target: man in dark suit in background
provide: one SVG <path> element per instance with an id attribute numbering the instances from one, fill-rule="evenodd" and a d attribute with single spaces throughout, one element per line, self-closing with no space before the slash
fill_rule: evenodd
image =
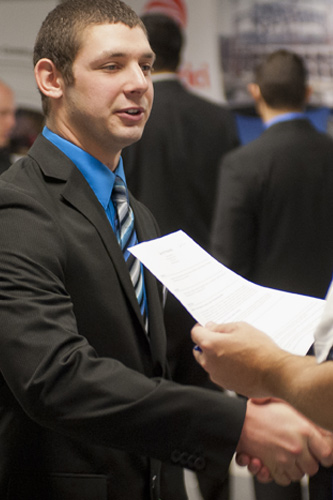
<path id="1" fill-rule="evenodd" d="M 10 152 L 9 146 L 11 133 L 15 125 L 15 102 L 13 90 L 4 82 L 0 80 L 0 174 L 9 168 L 12 162 Z"/>
<path id="2" fill-rule="evenodd" d="M 226 108 L 204 99 L 185 88 L 178 75 L 185 35 L 177 22 L 162 14 L 152 13 L 141 17 L 147 29 L 150 43 L 156 55 L 153 77 L 154 91 L 154 103 L 151 115 L 140 141 L 123 150 L 128 185 L 137 198 L 148 206 L 155 216 L 163 234 L 182 229 L 187 233 L 199 244 L 207 249 L 209 240 L 214 204 L 219 163 L 225 154 L 240 144 L 232 113 Z"/>
<path id="3" fill-rule="evenodd" d="M 317 131 L 304 116 L 303 112 L 310 95 L 306 69 L 301 58 L 295 54 L 283 49 L 269 55 L 255 71 L 255 83 L 250 84 L 249 89 L 254 99 L 257 109 L 267 128 L 259 138 L 227 155 L 221 165 L 216 208 L 211 238 L 211 250 L 214 256 L 228 267 L 248 279 L 261 285 L 323 298 L 327 291 L 332 277 L 333 261 L 333 138 Z M 287 490 L 274 485 L 257 485 L 257 498 L 297 499 L 302 497 L 299 486 L 294 485 Z M 319 482 L 311 484 L 315 500 L 326 499 L 327 491 L 322 498 L 319 489 L 324 485 L 323 477 L 318 475 Z"/>
<path id="4" fill-rule="evenodd" d="M 0 402 L 0 498 L 11 500 L 170 500 L 186 498 L 183 483 L 168 476 L 171 493 L 160 487 L 161 467 L 174 467 L 181 475 L 183 467 L 220 477 L 225 475 L 235 450 L 259 457 L 267 465 L 275 479 L 283 484 L 317 470 L 317 459 L 323 461 L 331 446 L 319 431 L 287 405 L 280 403 L 260 405 L 199 388 L 182 386 L 170 381 L 166 359 L 166 347 L 160 286 L 153 276 L 137 267 L 138 282 L 132 282 L 132 269 L 138 264 L 123 253 L 123 244 L 134 228 L 139 242 L 159 235 L 155 220 L 147 209 L 127 192 L 120 149 L 140 138 L 151 109 L 153 92 L 150 73 L 154 58 L 144 27 L 137 15 L 120 0 L 68 0 L 60 4 L 47 16 L 38 34 L 34 51 L 35 75 L 46 116 L 46 126 L 28 153 L 7 171 L 0 182 L 0 315 L 1 321 L 0 344 L 1 395 Z M 136 296 L 137 283 L 143 295 Z M 276 432 L 276 419 L 281 426 Z"/>
<path id="5" fill-rule="evenodd" d="M 150 209 L 156 218 L 162 233 L 167 234 L 181 228 L 204 248 L 208 248 L 215 197 L 218 168 L 222 157 L 239 144 L 237 132 L 232 113 L 226 108 L 199 97 L 184 86 L 178 75 L 185 35 L 179 23 L 164 14 L 148 13 L 141 17 L 147 29 L 150 43 L 156 55 L 153 77 L 154 89 L 154 103 L 151 115 L 140 141 L 124 149 L 123 154 L 128 186 L 133 194 Z M 168 343 L 168 356 L 173 378 L 182 383 L 209 387 L 213 387 L 206 373 L 194 362 L 192 354 L 192 344 L 188 331 L 194 326 L 194 320 L 175 298 L 169 294 L 165 310 L 165 319 Z M 201 487 L 205 500 L 223 498 L 228 498 L 227 483 L 224 483 L 224 492 L 215 490 L 209 493 L 201 478 Z"/>
<path id="6" fill-rule="evenodd" d="M 156 55 L 153 77 L 154 91 L 154 103 L 151 115 L 140 141 L 124 149 L 122 153 L 125 165 L 128 187 L 138 199 L 148 206 L 156 218 L 163 235 L 181 229 L 188 233 L 194 240 L 207 250 L 213 213 L 219 162 L 224 155 L 239 144 L 233 116 L 230 111 L 223 107 L 203 99 L 186 89 L 181 82 L 177 73 L 181 62 L 181 55 L 184 42 L 184 32 L 178 23 L 166 15 L 154 13 L 141 16 L 147 30 L 150 43 Z M 193 361 L 191 340 L 187 333 L 194 323 L 193 319 L 170 294 L 166 307 L 166 323 L 168 336 L 169 358 L 173 376 L 178 380 L 184 383 L 210 384 L 206 375 Z"/>

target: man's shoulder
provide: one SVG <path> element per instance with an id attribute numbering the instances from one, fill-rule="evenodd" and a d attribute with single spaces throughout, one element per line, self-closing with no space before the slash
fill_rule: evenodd
<path id="1" fill-rule="evenodd" d="M 258 156 L 259 152 L 262 152 L 270 148 L 269 142 L 265 136 L 265 130 L 263 133 L 253 140 L 245 144 L 241 144 L 237 147 L 228 152 L 225 157 L 225 160 L 234 161 L 241 161 L 244 159 L 251 160 L 249 159 L 254 158 L 257 162 L 260 157 Z"/>
<path id="2" fill-rule="evenodd" d="M 154 106 L 160 101 L 169 99 L 171 95 L 174 99 L 178 100 L 180 104 L 194 106 L 196 110 L 202 111 L 203 110 L 219 115 L 224 114 L 232 116 L 232 111 L 224 103 L 213 100 L 200 94 L 193 88 L 186 86 L 181 80 L 163 80 L 154 83 L 155 95 Z"/>
<path id="3" fill-rule="evenodd" d="M 265 139 L 270 141 L 271 144 L 277 144 L 277 146 L 286 144 L 291 148 L 293 147 L 304 152 L 311 148 L 316 144 L 320 144 L 324 151 L 331 151 L 333 147 L 333 137 L 328 134 L 317 129 L 309 119 L 305 118 L 303 119 L 298 119 L 286 121 L 275 124 L 268 128 L 265 135 Z"/>

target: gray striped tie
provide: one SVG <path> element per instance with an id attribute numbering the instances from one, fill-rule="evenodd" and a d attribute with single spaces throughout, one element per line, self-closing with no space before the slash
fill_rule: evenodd
<path id="1" fill-rule="evenodd" d="M 137 243 L 137 237 L 134 226 L 134 217 L 133 212 L 128 202 L 126 187 L 122 179 L 118 175 L 116 177 L 112 192 L 111 199 L 113 203 L 117 214 L 116 226 L 116 231 L 118 242 L 123 252 L 124 258 L 128 267 L 130 276 L 136 295 L 144 321 L 146 332 L 148 332 L 148 318 L 146 312 L 143 279 L 143 273 L 140 261 L 133 256 L 127 249 Z"/>

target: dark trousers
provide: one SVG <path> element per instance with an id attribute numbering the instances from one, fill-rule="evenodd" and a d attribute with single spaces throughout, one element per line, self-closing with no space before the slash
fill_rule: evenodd
<path id="1" fill-rule="evenodd" d="M 275 483 L 263 484 L 259 483 L 255 478 L 254 481 L 255 496 L 256 500 L 302 500 L 301 484 L 297 482 L 285 487 L 278 485 Z"/>
<path id="2" fill-rule="evenodd" d="M 287 487 L 280 486 L 273 483 L 267 484 L 268 485 L 258 483 L 255 479 L 254 483 L 255 485 L 255 496 L 256 500 L 302 500 L 302 495 L 300 485 L 299 483 L 293 483 Z M 321 467 L 319 471 L 316 475 L 309 479 L 309 500 L 333 500 L 333 493 L 332 489 L 333 479 L 333 468 L 329 468 L 329 469 Z"/>
<path id="3" fill-rule="evenodd" d="M 321 467 L 318 473 L 309 480 L 309 494 L 310 500 L 332 500 L 333 498 L 332 486 L 333 480 L 333 468 L 325 468 Z"/>

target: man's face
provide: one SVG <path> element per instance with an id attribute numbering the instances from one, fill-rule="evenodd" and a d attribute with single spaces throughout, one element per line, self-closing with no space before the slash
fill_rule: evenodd
<path id="1" fill-rule="evenodd" d="M 14 96 L 12 91 L 8 88 L 0 84 L 0 148 L 3 148 L 9 145 L 10 136 L 15 124 L 15 111 Z"/>
<path id="2" fill-rule="evenodd" d="M 130 28 L 121 23 L 96 25 L 87 28 L 82 37 L 83 43 L 73 64 L 74 83 L 64 88 L 61 106 L 58 117 L 59 132 L 67 138 L 112 168 L 114 168 L 122 148 L 140 139 L 151 110 L 153 99 L 153 88 L 151 80 L 151 69 L 155 56 L 141 27 Z"/>

